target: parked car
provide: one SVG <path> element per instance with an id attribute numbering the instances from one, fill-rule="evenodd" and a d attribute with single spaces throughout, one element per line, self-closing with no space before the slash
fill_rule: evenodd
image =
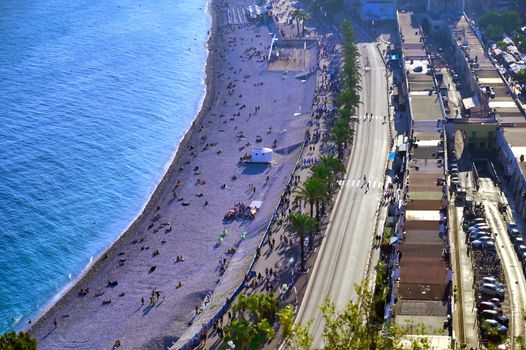
<path id="1" fill-rule="evenodd" d="M 482 224 L 477 224 L 470 226 L 466 231 L 470 233 L 480 231 L 487 231 L 491 232 L 491 227 L 486 223 L 480 223 Z"/>
<path id="2" fill-rule="evenodd" d="M 480 227 L 471 229 L 468 229 L 467 233 L 470 234 L 478 232 L 491 232 L 491 228 L 488 226 L 484 226 Z"/>
<path id="3" fill-rule="evenodd" d="M 493 310 L 498 312 L 500 309 L 497 304 L 494 303 L 490 301 L 481 301 L 477 306 L 477 310 L 479 314 L 484 311 L 487 310 Z"/>
<path id="4" fill-rule="evenodd" d="M 500 323 L 497 319 L 501 314 L 501 312 L 496 310 L 481 310 L 483 311 L 479 312 L 479 317 L 481 321 L 486 320 L 494 320 Z M 502 325 L 506 326 L 508 326 L 502 323 L 501 323 Z"/>
<path id="5" fill-rule="evenodd" d="M 471 243 L 471 247 L 473 250 L 482 251 L 487 250 L 485 251 L 490 251 L 494 252 L 496 251 L 495 242 L 493 241 L 482 241 L 476 240 L 472 242 Z"/>
<path id="6" fill-rule="evenodd" d="M 492 320 L 486 319 L 488 320 L 484 320 L 481 324 L 481 328 L 483 333 L 494 331 L 498 331 L 499 334 L 504 335 L 507 333 L 507 327 L 502 325 L 498 322 L 496 320 Z"/>
<path id="7" fill-rule="evenodd" d="M 482 217 L 478 217 L 473 219 L 470 221 L 470 226 L 471 226 L 478 223 L 486 223 L 486 219 Z"/>
<path id="8" fill-rule="evenodd" d="M 417 72 L 421 72 L 423 71 L 423 67 L 421 66 L 417 66 L 413 68 L 413 71 L 419 73 Z"/>
<path id="9" fill-rule="evenodd" d="M 519 246 L 522 245 L 524 245 L 524 239 L 522 237 L 518 236 L 519 237 L 515 237 L 513 241 L 515 249 Z"/>
<path id="10" fill-rule="evenodd" d="M 505 293 L 505 290 L 492 283 L 483 283 L 480 288 L 480 292 L 487 295 L 493 296 L 504 297 Z"/>
<path id="11" fill-rule="evenodd" d="M 518 229 L 514 228 L 510 229 L 508 229 L 508 233 L 511 238 L 518 237 L 522 236 L 521 235 Z"/>
<path id="12" fill-rule="evenodd" d="M 472 244 L 476 241 L 484 242 L 488 242 L 489 241 L 494 242 L 494 239 L 486 233 L 477 233 L 479 234 L 471 235 L 470 234 L 469 240 Z"/>
<path id="13" fill-rule="evenodd" d="M 509 223 L 507 228 L 508 232 L 512 229 L 517 229 L 518 231 L 518 226 L 515 224 L 517 223 L 511 222 Z"/>
<path id="14" fill-rule="evenodd" d="M 522 245 L 517 246 L 516 251 L 517 255 L 521 256 L 524 253 L 526 253 L 526 245 L 522 244 Z"/>
<path id="15" fill-rule="evenodd" d="M 485 222 L 478 222 L 480 223 L 476 223 L 470 226 L 469 229 L 476 228 L 485 227 L 489 225 Z"/>
<path id="16" fill-rule="evenodd" d="M 483 277 L 481 281 L 483 283 L 488 283 L 493 284 L 501 288 L 504 288 L 504 284 L 500 283 L 495 277 L 485 276 L 487 277 Z"/>

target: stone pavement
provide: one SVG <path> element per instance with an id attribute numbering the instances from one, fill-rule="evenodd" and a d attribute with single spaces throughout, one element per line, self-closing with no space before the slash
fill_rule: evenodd
<path id="1" fill-rule="evenodd" d="M 306 142 L 297 163 L 296 169 L 292 176 L 292 186 L 287 188 L 285 192 L 285 203 L 280 209 L 278 217 L 273 223 L 260 253 L 260 257 L 253 266 L 255 277 L 250 280 L 243 293 L 247 294 L 268 293 L 273 292 L 279 299 L 283 305 L 291 304 L 297 307 L 301 296 L 307 285 L 309 268 L 314 265 L 317 253 L 317 248 L 321 243 L 322 235 L 316 233 L 312 244 L 313 250 L 309 251 L 309 240 L 306 236 L 305 247 L 307 273 L 299 272 L 300 256 L 299 238 L 286 230 L 287 215 L 293 212 L 309 212 L 308 204 L 299 205 L 295 203 L 295 191 L 300 184 L 310 176 L 310 169 L 322 155 L 335 154 L 336 148 L 332 143 L 326 142 L 327 136 L 327 123 L 334 116 L 333 109 L 335 79 L 329 79 L 329 66 L 339 64 L 339 47 L 329 38 L 321 38 L 319 62 L 316 78 L 316 92 L 311 111 L 304 113 L 311 113 L 311 118 L 306 136 Z M 214 349 L 220 345 L 222 340 L 217 330 L 228 323 L 229 312 L 210 330 L 199 348 Z M 327 223 L 332 207 L 332 201 L 327 206 L 321 222 L 322 232 Z M 277 336 L 268 348 L 276 348 L 281 340 Z"/>

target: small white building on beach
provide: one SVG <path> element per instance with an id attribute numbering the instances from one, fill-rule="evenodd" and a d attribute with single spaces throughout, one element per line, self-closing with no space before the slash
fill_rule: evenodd
<path id="1" fill-rule="evenodd" d="M 273 153 L 272 149 L 268 148 L 253 148 L 252 151 L 251 162 L 258 163 L 271 163 L 272 161 Z"/>

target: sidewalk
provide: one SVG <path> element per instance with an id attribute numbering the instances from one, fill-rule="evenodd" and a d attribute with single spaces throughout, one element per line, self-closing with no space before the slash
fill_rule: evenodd
<path id="1" fill-rule="evenodd" d="M 335 116 L 332 111 L 335 92 L 332 88 L 336 82 L 329 79 L 329 70 L 323 68 L 337 63 L 338 49 L 334 42 L 326 41 L 321 46 L 319 66 L 316 77 L 316 91 L 311 112 L 311 118 L 306 134 L 306 143 L 300 156 L 296 169 L 292 175 L 293 181 L 292 186 L 285 189 L 285 205 L 279 208 L 278 218 L 273 222 L 260 252 L 260 256 L 252 268 L 254 275 L 243 292 L 245 294 L 274 293 L 283 305 L 292 304 L 296 308 L 306 288 L 310 271 L 309 267 L 313 266 L 317 256 L 317 250 L 323 238 L 322 234 L 315 234 L 312 244 L 313 250 L 309 251 L 309 236 L 305 240 L 306 266 L 308 272 L 299 272 L 300 256 L 299 238 L 286 230 L 288 214 L 292 212 L 308 212 L 309 206 L 305 202 L 302 207 L 294 204 L 295 192 L 299 185 L 310 176 L 310 169 L 322 155 L 335 155 L 336 148 L 330 143 L 325 142 L 327 134 L 327 122 Z M 198 348 L 203 349 L 215 349 L 222 343 L 222 333 L 217 331 L 228 324 L 229 312 L 207 332 L 207 340 Z M 326 205 L 324 214 L 321 219 L 321 232 L 325 230 L 332 208 L 333 202 Z M 276 349 L 281 341 L 280 337 L 274 337 L 266 347 Z M 348 149 L 346 156 L 351 153 Z"/>

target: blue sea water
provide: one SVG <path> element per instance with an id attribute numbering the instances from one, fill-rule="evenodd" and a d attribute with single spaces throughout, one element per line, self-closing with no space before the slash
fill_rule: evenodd
<path id="1" fill-rule="evenodd" d="M 205 44 L 211 23 L 206 0 L 1 0 L 0 6 L 0 331 L 21 327 L 78 276 L 92 258 L 98 255 L 122 233 L 138 214 L 162 177 L 181 139 L 197 112 L 204 94 L 204 67 L 207 53 Z"/>

